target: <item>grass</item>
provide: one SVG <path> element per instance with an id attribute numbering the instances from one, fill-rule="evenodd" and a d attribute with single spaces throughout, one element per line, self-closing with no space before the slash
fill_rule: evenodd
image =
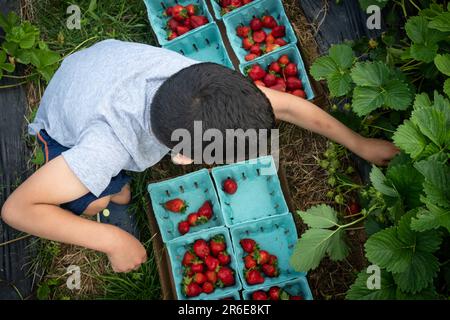
<path id="1" fill-rule="evenodd" d="M 174 166 L 167 157 L 144 173 L 133 174 L 131 211 L 136 215 L 142 232 L 141 237 L 148 250 L 149 259 L 138 271 L 125 274 L 113 274 L 106 256 L 91 250 L 44 240 L 35 241 L 33 245 L 38 253 L 30 269 L 39 283 L 38 296 L 43 299 L 157 299 L 161 297 L 159 280 L 156 266 L 151 247 L 151 235 L 148 228 L 145 210 L 148 204 L 145 187 L 149 181 L 157 181 L 197 170 L 200 166 Z M 44 38 L 52 49 L 56 50 L 64 56 L 104 39 L 111 38 L 151 44 L 155 43 L 150 32 L 145 6 L 141 0 L 104 0 L 100 1 L 88 0 L 67 1 L 55 0 L 22 0 L 23 4 L 22 16 L 38 25 Z M 326 173 L 317 165 L 317 160 L 326 148 L 326 139 L 313 134 L 289 124 L 280 124 L 281 157 L 284 161 L 295 208 L 305 209 L 315 204 L 327 201 L 325 195 L 329 189 Z M 318 269 L 310 274 L 311 287 L 316 298 L 340 298 L 354 279 L 354 269 L 351 262 L 337 263 L 326 261 Z M 317 47 L 309 27 L 299 8 L 297 0 L 283 0 L 286 10 L 302 45 L 308 64 L 318 56 Z M 66 269 L 71 264 L 81 266 L 81 290 L 69 291 L 65 285 Z M 77 4 L 82 11 L 81 30 L 68 30 L 65 25 L 67 17 L 66 10 L 70 4 Z M 29 86 L 30 120 L 35 111 L 44 89 L 40 84 Z M 37 152 L 36 144 L 30 141 L 36 158 Z M 330 270 L 334 270 L 330 281 L 323 281 L 331 276 Z"/>

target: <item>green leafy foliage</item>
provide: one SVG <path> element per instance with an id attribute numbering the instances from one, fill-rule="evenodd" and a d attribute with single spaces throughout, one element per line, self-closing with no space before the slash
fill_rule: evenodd
<path id="1" fill-rule="evenodd" d="M 367 10 L 368 7 L 372 5 L 375 5 L 383 9 L 390 0 L 359 0 L 360 5 L 363 10 Z"/>
<path id="2" fill-rule="evenodd" d="M 39 29 L 28 21 L 21 22 L 18 16 L 11 11 L 7 16 L 0 14 L 0 26 L 5 32 L 5 39 L 0 50 L 0 79 L 3 75 L 2 69 L 10 73 L 14 72 L 14 63 L 20 63 L 26 65 L 32 65 L 40 76 L 47 82 L 51 79 L 57 67 L 60 60 L 60 55 L 49 49 L 45 42 L 40 39 L 40 34 Z M 4 63 L 8 56 L 11 63 Z"/>
<path id="3" fill-rule="evenodd" d="M 370 274 L 364 271 L 360 272 L 356 280 L 347 293 L 346 299 L 355 300 L 392 300 L 396 298 L 397 285 L 395 283 L 391 273 L 381 270 L 380 279 L 380 289 L 368 289 L 367 282 Z"/>
<path id="4" fill-rule="evenodd" d="M 351 47 L 347 45 L 342 44 L 338 45 L 331 46 L 328 56 L 318 58 L 312 66 L 310 71 L 313 77 L 317 80 L 327 80 L 331 95 L 335 97 L 343 96 L 350 92 L 352 87 L 351 84 L 350 69 L 355 58 Z"/>
<path id="5" fill-rule="evenodd" d="M 323 258 L 327 255 L 333 260 L 343 260 L 348 254 L 348 248 L 343 238 L 343 234 L 345 226 L 339 225 L 336 211 L 332 208 L 326 205 L 320 205 L 311 208 L 305 212 L 299 210 L 297 213 L 309 228 L 301 237 L 297 243 L 290 261 L 295 270 L 305 272 L 311 269 L 315 269 Z"/>

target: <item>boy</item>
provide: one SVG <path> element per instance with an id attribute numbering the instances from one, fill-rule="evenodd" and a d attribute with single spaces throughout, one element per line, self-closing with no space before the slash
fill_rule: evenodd
<path id="1" fill-rule="evenodd" d="M 13 227 L 40 237 L 86 247 L 106 253 L 115 271 L 125 272 L 138 268 L 146 259 L 146 251 L 140 242 L 129 233 L 115 226 L 80 218 L 80 214 L 93 215 L 112 205 L 126 205 L 130 200 L 129 179 L 122 170 L 143 171 L 155 164 L 175 146 L 170 136 L 175 129 L 183 128 L 192 133 L 194 120 L 202 120 L 204 130 L 214 127 L 224 133 L 226 129 L 271 129 L 277 119 L 289 122 L 325 136 L 345 146 L 366 160 L 379 165 L 386 164 L 398 151 L 393 144 L 385 141 L 364 138 L 349 129 L 325 112 L 304 99 L 262 87 L 257 87 L 239 73 L 213 63 L 200 63 L 170 51 L 141 44 L 107 40 L 67 57 L 46 89 L 35 120 L 29 127 L 30 133 L 36 135 L 43 146 L 47 162 L 13 192 L 2 208 L 2 218 Z M 179 153 L 171 159 L 177 164 L 187 164 L 192 161 Z"/>

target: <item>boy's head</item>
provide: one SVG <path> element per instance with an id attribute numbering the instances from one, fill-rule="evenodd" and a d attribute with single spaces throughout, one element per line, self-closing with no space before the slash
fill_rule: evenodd
<path id="1" fill-rule="evenodd" d="M 217 129 L 225 136 L 226 129 L 256 129 L 272 129 L 275 123 L 273 109 L 267 97 L 249 80 L 239 73 L 217 64 L 211 63 L 199 63 L 186 68 L 173 75 L 161 85 L 152 101 L 151 112 L 151 122 L 152 130 L 159 141 L 172 150 L 180 141 L 172 141 L 172 133 L 177 129 L 186 129 L 194 138 L 194 121 L 201 121 L 202 127 L 202 133 L 209 129 Z M 202 151 L 211 141 L 201 142 Z"/>

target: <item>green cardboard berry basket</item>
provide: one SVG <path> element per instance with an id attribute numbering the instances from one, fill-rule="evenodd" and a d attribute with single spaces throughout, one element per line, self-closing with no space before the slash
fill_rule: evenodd
<path id="1" fill-rule="evenodd" d="M 302 82 L 305 93 L 308 100 L 313 100 L 315 97 L 314 91 L 313 91 L 310 80 L 308 76 L 306 68 L 300 53 L 296 45 L 292 44 L 284 47 L 267 55 L 258 58 L 252 61 L 240 64 L 240 71 L 245 75 L 247 74 L 247 70 L 254 64 L 260 64 L 266 71 L 272 62 L 276 61 L 283 55 L 287 55 L 292 62 L 296 64 L 299 71 L 300 77 L 299 77 Z"/>
<path id="2" fill-rule="evenodd" d="M 228 229 L 224 227 L 216 227 L 204 231 L 200 233 L 193 234 L 171 241 L 167 244 L 167 248 L 170 259 L 172 275 L 175 285 L 177 298 L 180 300 L 215 300 L 234 295 L 232 294 L 242 289 L 242 286 L 237 273 L 237 263 Z M 210 294 L 201 293 L 198 297 L 188 298 L 183 294 L 181 285 L 183 277 L 183 270 L 182 261 L 184 254 L 197 239 L 202 239 L 207 241 L 217 235 L 223 235 L 227 246 L 226 250 L 229 254 L 231 258 L 231 262 L 228 266 L 235 271 L 235 284 L 232 286 L 221 288 L 216 288 L 216 290 Z"/>
<path id="3" fill-rule="evenodd" d="M 224 219 L 226 225 L 230 227 L 236 224 L 282 214 L 288 212 L 288 208 L 281 187 L 273 157 L 269 156 L 229 165 L 212 168 L 212 175 L 218 194 Z M 235 180 L 238 186 L 236 193 L 232 195 L 225 193 L 222 187 L 223 183 L 228 177 Z"/>
<path id="4" fill-rule="evenodd" d="M 205 0 L 144 0 L 147 10 L 149 21 L 154 33 L 155 34 L 160 45 L 162 46 L 170 42 L 170 43 L 178 41 L 187 37 L 194 31 L 204 28 L 210 23 L 212 23 L 214 20 L 208 9 L 207 5 Z M 207 17 L 209 23 L 184 34 L 172 40 L 167 40 L 167 30 L 165 29 L 168 19 L 169 18 L 164 15 L 166 8 L 177 4 L 184 5 L 193 4 L 198 6 L 199 10 L 199 15 L 203 15 Z"/>
<path id="5" fill-rule="evenodd" d="M 150 196 L 152 207 L 164 242 L 170 241 L 179 237 L 183 237 L 190 234 L 200 232 L 210 228 L 224 225 L 223 217 L 215 189 L 211 178 L 207 169 L 204 169 L 182 176 L 160 182 L 154 183 L 148 185 L 148 192 Z M 178 223 L 183 220 L 186 220 L 189 213 L 196 212 L 202 205 L 206 201 L 210 201 L 213 209 L 213 217 L 206 223 L 198 226 L 192 227 L 189 233 L 185 235 L 181 235 L 178 231 Z M 175 198 L 179 198 L 188 202 L 188 207 L 184 213 L 174 213 L 169 211 L 164 208 L 163 204 L 168 201 Z"/>
<path id="6" fill-rule="evenodd" d="M 198 61 L 209 62 L 220 64 L 231 69 L 235 69 L 231 61 L 226 49 L 219 30 L 216 23 L 210 23 L 204 28 L 199 28 L 192 31 L 189 36 L 183 38 L 178 41 L 173 41 L 163 45 L 163 47 L 179 53 L 190 58 Z"/>
<path id="7" fill-rule="evenodd" d="M 238 264 L 238 272 L 245 290 L 257 288 L 264 286 L 269 286 L 276 285 L 295 278 L 306 276 L 306 273 L 298 272 L 294 270 L 289 261 L 294 249 L 295 244 L 297 243 L 298 235 L 292 214 L 289 212 L 283 215 L 265 218 L 232 226 L 230 231 L 236 257 Z M 243 250 L 239 242 L 245 238 L 250 238 L 254 240 L 258 243 L 261 250 L 266 250 L 271 254 L 276 255 L 278 259 L 279 275 L 273 278 L 265 277 L 264 284 L 255 285 L 251 285 L 246 282 L 244 272 L 245 265 L 243 259 L 246 254 Z"/>
<path id="8" fill-rule="evenodd" d="M 298 296 L 302 296 L 304 300 L 314 300 L 307 280 L 305 277 L 300 277 L 298 278 L 281 283 L 276 285 L 281 288 L 291 295 Z M 262 286 L 256 287 L 250 290 L 244 290 L 242 294 L 244 300 L 253 300 L 252 295 L 255 291 L 262 290 L 266 292 L 272 287 L 271 285 L 267 286 Z"/>
<path id="9" fill-rule="evenodd" d="M 223 21 L 226 29 L 226 33 L 232 47 L 240 63 L 245 63 L 245 57 L 249 52 L 242 47 L 242 39 L 236 34 L 236 28 L 241 25 L 245 25 L 248 26 L 251 20 L 255 17 L 261 17 L 266 14 L 271 15 L 275 18 L 279 25 L 284 25 L 286 28 L 286 35 L 284 38 L 288 44 L 297 44 L 297 38 L 288 18 L 285 13 L 284 8 L 280 0 L 261 0 L 249 4 L 242 8 L 242 10 L 237 10 L 232 12 L 224 17 Z M 276 52 L 284 47 L 282 47 L 273 51 Z M 265 29 L 265 31 L 270 31 L 270 29 Z"/>

